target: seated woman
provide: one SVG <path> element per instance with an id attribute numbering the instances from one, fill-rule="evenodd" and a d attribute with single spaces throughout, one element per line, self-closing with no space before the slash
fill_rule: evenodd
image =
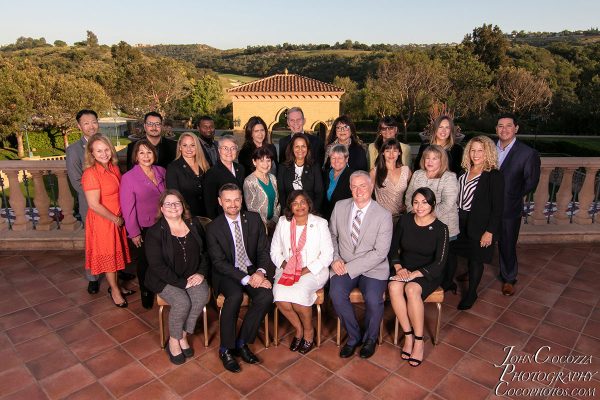
<path id="1" fill-rule="evenodd" d="M 460 232 L 457 239 L 451 243 L 448 267 L 442 285 L 445 290 L 457 288 L 453 280 L 457 263 L 456 256 L 460 255 L 468 260 L 468 288 L 457 307 L 460 310 L 471 309 L 477 298 L 477 289 L 483 274 L 484 264 L 492 261 L 494 244 L 498 239 L 500 231 L 503 210 L 504 190 L 504 182 L 503 175 L 498 169 L 496 146 L 492 140 L 485 136 L 477 136 L 469 141 L 466 147 L 463 158 L 462 165 L 466 172 L 459 177 L 458 181 L 459 185 L 458 206 Z"/>
<path id="2" fill-rule="evenodd" d="M 135 142 L 132 152 L 134 167 L 123 175 L 119 195 L 121 208 L 128 236 L 136 248 L 138 253 L 136 269 L 143 308 L 151 309 L 154 301 L 154 294 L 146 288 L 144 284 L 148 263 L 145 254 L 145 238 L 148 228 L 155 223 L 159 199 L 165 188 L 165 168 L 153 165 L 157 158 L 156 148 L 145 138 Z"/>
<path id="3" fill-rule="evenodd" d="M 388 288 L 392 305 L 395 313 L 404 332 L 404 343 L 401 353 L 401 357 L 414 367 L 419 366 L 423 360 L 424 350 L 423 335 L 424 331 L 424 301 L 441 283 L 448 252 L 449 239 L 447 226 L 437 219 L 434 210 L 436 203 L 435 195 L 431 189 L 424 187 L 416 189 L 411 198 L 413 212 L 401 217 L 395 228 L 389 253 L 390 273 L 390 281 Z"/>
<path id="4" fill-rule="evenodd" d="M 203 198 L 203 182 L 206 171 L 209 169 L 209 164 L 205 157 L 198 138 L 193 132 L 185 132 L 180 135 L 177 145 L 176 159 L 167 166 L 166 183 L 167 188 L 178 190 L 183 196 L 190 209 L 192 216 L 206 216 Z"/>
<path id="5" fill-rule="evenodd" d="M 410 167 L 402 164 L 402 152 L 400 144 L 397 140 L 392 138 L 384 141 L 377 159 L 376 167 L 372 169 L 370 174 L 372 180 L 375 184 L 374 192 L 376 201 L 385 208 L 392 214 L 395 223 L 404 209 L 404 194 L 407 188 L 411 175 Z"/>
<path id="6" fill-rule="evenodd" d="M 448 160 L 448 169 L 456 174 L 460 173 L 462 168 L 461 166 L 463 153 L 463 149 L 461 145 L 455 142 L 455 126 L 452 118 L 446 115 L 442 115 L 435 120 L 432 131 L 432 134 L 429 142 L 421 144 L 416 158 L 414 164 L 414 170 L 419 169 L 421 159 L 425 150 L 431 145 L 437 145 L 441 147 L 445 150 Z"/>
<path id="7" fill-rule="evenodd" d="M 275 147 L 272 143 L 271 137 L 266 124 L 262 118 L 258 116 L 254 116 L 249 119 L 244 128 L 245 132 L 245 140 L 238 154 L 238 162 L 243 165 L 247 176 L 255 170 L 252 160 L 252 155 L 257 148 L 262 147 L 268 147 L 274 156 L 270 172 L 275 176 L 277 171 L 276 158 L 277 152 Z"/>
<path id="8" fill-rule="evenodd" d="M 209 298 L 209 287 L 205 279 L 209 266 L 208 256 L 205 252 L 204 232 L 199 222 L 192 218 L 182 196 L 178 191 L 169 189 L 162 194 L 159 201 L 159 220 L 148 231 L 146 238 L 146 254 L 149 264 L 145 282 L 147 287 L 168 302 L 171 308 L 169 314 L 169 342 L 165 349 L 171 362 L 178 365 L 184 363 L 186 358 L 193 357 L 194 353 L 188 342 L 188 335 L 193 334 L 197 320 Z"/>
<path id="9" fill-rule="evenodd" d="M 247 177 L 244 181 L 243 187 L 244 199 L 248 210 L 256 212 L 260 215 L 267 228 L 267 232 L 273 232 L 279 218 L 280 212 L 280 207 L 278 194 L 277 183 L 275 176 L 269 172 L 271 169 L 272 161 L 275 156 L 268 147 L 260 147 L 255 149 L 252 155 L 252 161 L 255 168 L 254 172 Z"/>
<path id="10" fill-rule="evenodd" d="M 327 138 L 326 147 L 326 153 L 328 156 L 332 147 L 338 144 L 342 144 L 346 146 L 349 152 L 348 165 L 354 170 L 360 170 L 369 171 L 366 153 L 364 146 L 360 139 L 358 137 L 355 126 L 351 119 L 347 115 L 342 115 L 333 122 L 331 130 Z M 327 160 L 323 169 L 328 170 L 330 166 Z"/>
<path id="11" fill-rule="evenodd" d="M 278 308 L 289 321 L 295 330 L 295 334 L 290 346 L 290 350 L 305 354 L 312 349 L 314 342 L 314 332 L 312 322 L 312 306 L 317 298 L 316 291 L 324 287 L 329 277 L 329 266 L 333 260 L 333 247 L 327 220 L 313 214 L 312 200 L 304 190 L 294 190 L 289 196 L 283 216 L 279 219 L 271 245 L 271 260 L 278 269 L 275 274 L 275 282 L 273 289 L 274 300 Z"/>
<path id="12" fill-rule="evenodd" d="M 329 160 L 330 168 L 324 171 L 324 187 L 326 191 L 322 209 L 322 214 L 325 219 L 329 220 L 330 217 L 337 201 L 352 197 L 349 178 L 354 170 L 348 166 L 348 160 L 349 154 L 348 149 L 344 144 L 339 144 L 332 147 L 329 152 Z"/>
<path id="13" fill-rule="evenodd" d="M 304 190 L 311 199 L 314 206 L 314 212 L 318 213 L 320 211 L 323 198 L 323 180 L 320 167 L 313 164 L 312 155 L 308 138 L 303 134 L 294 134 L 291 138 L 289 144 L 286 149 L 285 162 L 279 165 L 277 179 L 279 194 L 279 200 L 281 204 L 287 204 L 287 199 L 290 193 L 295 190 Z"/>
<path id="14" fill-rule="evenodd" d="M 367 153 L 369 164 L 369 168 L 372 170 L 376 165 L 377 158 L 380 153 L 381 146 L 387 139 L 397 139 L 400 145 L 402 165 L 412 168 L 411 146 L 402 142 L 398 138 L 398 123 L 392 116 L 386 116 L 379 120 L 378 129 L 378 134 L 376 140 L 368 146 Z"/>

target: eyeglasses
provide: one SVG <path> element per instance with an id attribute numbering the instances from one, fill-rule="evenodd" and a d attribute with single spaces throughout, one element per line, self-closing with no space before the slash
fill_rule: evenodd
<path id="1" fill-rule="evenodd" d="M 379 127 L 379 131 L 383 132 L 384 131 L 390 131 L 395 129 L 397 127 L 391 126 L 381 126 L 383 127 Z"/>
<path id="2" fill-rule="evenodd" d="M 162 125 L 162 123 L 160 122 L 146 122 L 145 125 L 151 127 L 158 127 Z"/>
<path id="3" fill-rule="evenodd" d="M 178 202 L 167 202 L 163 203 L 163 206 L 166 208 L 178 208 L 182 206 L 182 202 L 180 201 L 176 201 Z"/>
<path id="4" fill-rule="evenodd" d="M 307 201 L 302 199 L 302 200 L 295 201 L 291 203 L 291 205 L 292 207 L 303 206 L 308 204 Z"/>
<path id="5" fill-rule="evenodd" d="M 229 147 L 225 146 L 222 146 L 218 148 L 226 152 L 233 152 L 238 150 L 237 146 L 233 146 Z"/>
<path id="6" fill-rule="evenodd" d="M 346 131 L 350 129 L 351 128 L 347 125 L 338 125 L 337 127 L 336 125 L 336 130 L 339 131 Z"/>

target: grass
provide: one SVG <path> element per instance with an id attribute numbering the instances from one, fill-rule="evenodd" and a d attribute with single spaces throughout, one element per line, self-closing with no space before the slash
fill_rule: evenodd
<path id="1" fill-rule="evenodd" d="M 50 148 L 48 149 L 43 149 L 34 151 L 32 155 L 41 157 L 60 156 L 65 155 L 64 150 L 56 148 Z M 17 155 L 17 149 L 11 148 L 0 148 L 0 160 L 18 160 L 19 158 Z M 126 145 L 131 142 L 128 138 L 122 137 L 118 139 L 121 145 Z M 111 137 L 110 139 L 112 143 L 116 146 L 117 138 Z M 27 149 L 25 149 L 25 156 L 27 156 Z"/>

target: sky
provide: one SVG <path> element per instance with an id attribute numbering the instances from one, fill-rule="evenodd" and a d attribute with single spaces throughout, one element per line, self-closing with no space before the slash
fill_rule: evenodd
<path id="1" fill-rule="evenodd" d="M 130 44 L 184 44 L 201 43 L 220 49 L 243 48 L 247 46 L 289 43 L 297 44 L 342 42 L 349 39 L 363 43 L 424 44 L 460 42 L 466 34 L 485 23 L 497 25 L 506 33 L 516 30 L 557 32 L 564 30 L 582 30 L 600 26 L 600 0 L 557 0 L 535 1 L 529 0 L 481 1 L 465 0 L 443 1 L 419 0 L 408 2 L 400 0 L 250 0 L 193 1 L 187 0 L 156 1 L 152 0 L 105 0 L 92 2 L 57 0 L 6 1 L 1 7 L 0 45 L 12 44 L 20 36 L 37 38 L 44 37 L 49 44 L 58 39 L 69 43 L 85 40 L 87 30 L 94 31 L 101 44 L 111 45 L 123 40 Z"/>

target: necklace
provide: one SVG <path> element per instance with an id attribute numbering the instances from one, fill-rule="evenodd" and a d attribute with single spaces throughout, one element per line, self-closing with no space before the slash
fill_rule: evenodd
<path id="1" fill-rule="evenodd" d="M 175 237 L 181 248 L 183 252 L 184 263 L 187 263 L 187 257 L 186 248 L 187 236 L 186 234 L 183 238 L 183 244 L 182 241 L 181 242 L 180 237 L 176 236 Z"/>

